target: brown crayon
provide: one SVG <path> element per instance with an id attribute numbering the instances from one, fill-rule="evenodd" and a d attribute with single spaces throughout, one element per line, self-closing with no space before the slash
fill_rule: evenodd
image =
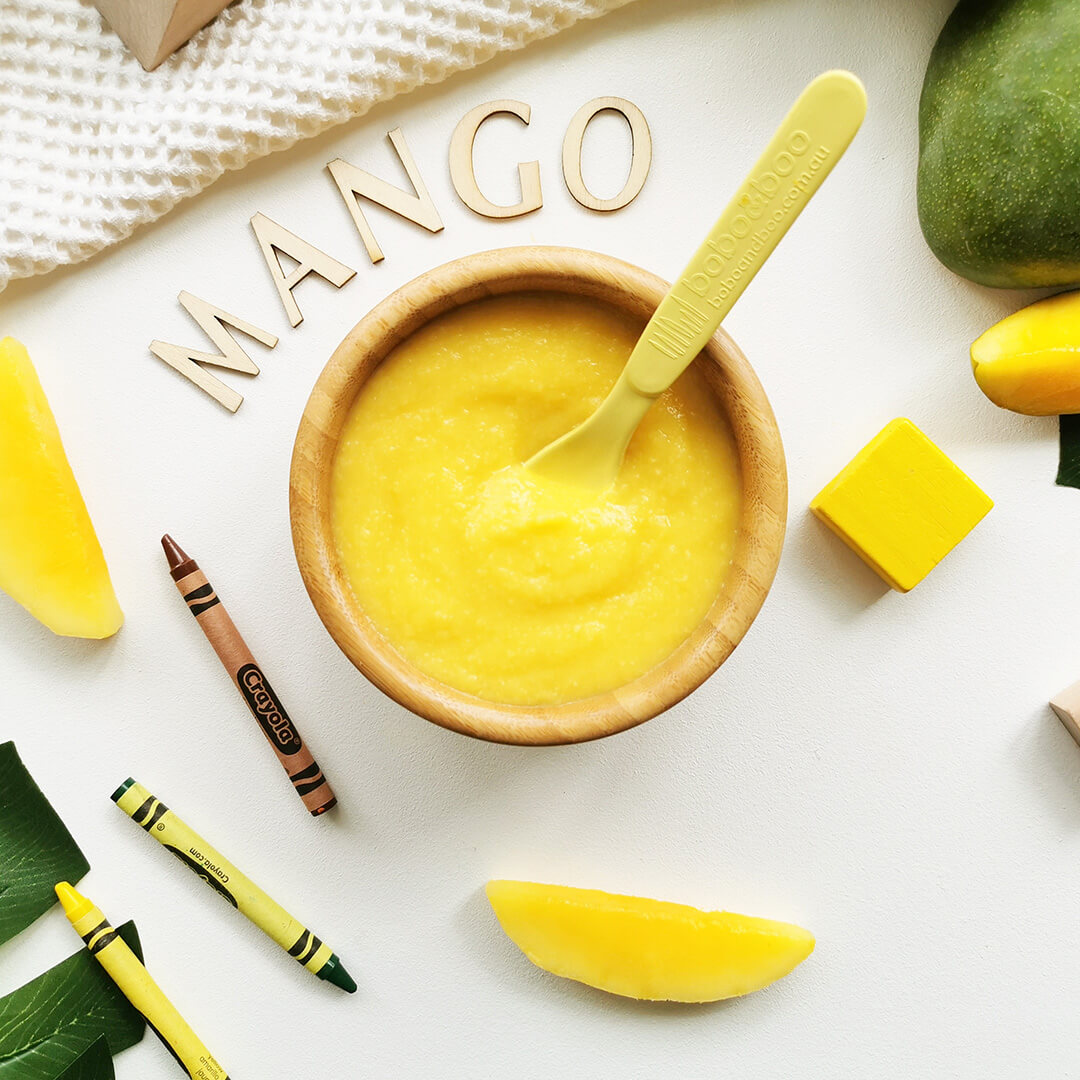
<path id="1" fill-rule="evenodd" d="M 337 800 L 322 772 L 205 575 L 194 560 L 189 557 L 167 533 L 161 541 L 176 586 L 261 728 L 307 809 L 316 817 L 335 806 Z"/>

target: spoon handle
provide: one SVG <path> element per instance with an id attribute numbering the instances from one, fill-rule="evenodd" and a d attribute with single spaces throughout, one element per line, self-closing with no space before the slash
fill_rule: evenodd
<path id="1" fill-rule="evenodd" d="M 800 95 L 755 166 L 648 323 L 624 370 L 624 376 L 637 392 L 655 397 L 668 388 L 700 351 L 848 147 L 866 114 L 866 93 L 859 79 L 847 71 L 829 71 L 816 78 Z"/>

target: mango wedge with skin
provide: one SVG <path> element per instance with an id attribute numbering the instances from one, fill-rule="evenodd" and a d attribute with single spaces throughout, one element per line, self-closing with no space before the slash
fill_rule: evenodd
<path id="1" fill-rule="evenodd" d="M 707 912 L 680 904 L 577 888 L 496 879 L 487 884 L 487 896 L 504 931 L 535 965 L 553 973 L 617 995 L 638 999 L 697 1003 L 740 996 L 764 987 L 787 974 L 812 952 L 816 939 L 807 931 L 794 925 L 725 912 Z"/>
<path id="2" fill-rule="evenodd" d="M 1000 407 L 1028 415 L 1054 415 L 1080 412 L 1080 291 L 1064 293 L 1036 302 L 1001 320 L 978 338 L 970 348 L 975 380 L 988 398 Z"/>
<path id="3" fill-rule="evenodd" d="M 57 425 L 26 349 L 11 337 L 0 340 L 0 587 L 57 635 L 91 638 L 109 637 L 120 628 L 123 618 L 99 543 L 61 441 Z"/>

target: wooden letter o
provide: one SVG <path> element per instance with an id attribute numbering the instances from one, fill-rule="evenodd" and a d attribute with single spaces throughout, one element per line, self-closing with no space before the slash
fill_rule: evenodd
<path id="1" fill-rule="evenodd" d="M 521 196 L 520 202 L 510 206 L 501 206 L 490 201 L 481 192 L 476 181 L 473 160 L 473 145 L 479 127 L 488 117 L 499 114 L 514 115 L 528 126 L 531 116 L 531 107 L 524 103 L 507 99 L 503 99 L 482 104 L 469 111 L 456 126 L 451 138 L 449 154 L 449 163 L 452 182 L 457 194 L 469 209 L 482 216 L 493 218 L 512 218 L 533 212 L 542 206 L 542 198 L 539 163 L 535 161 L 517 165 Z"/>
<path id="2" fill-rule="evenodd" d="M 573 198 L 584 207 L 598 212 L 611 212 L 625 207 L 639 194 L 648 175 L 651 164 L 652 144 L 650 129 L 644 115 L 636 105 L 623 98 L 607 96 L 597 98 L 583 105 L 570 121 L 563 141 L 562 164 L 565 183 Z M 587 188 L 582 177 L 581 157 L 584 134 L 591 120 L 601 111 L 614 111 L 622 115 L 629 125 L 632 139 L 631 166 L 626 183 L 621 191 L 611 199 L 598 199 Z"/>

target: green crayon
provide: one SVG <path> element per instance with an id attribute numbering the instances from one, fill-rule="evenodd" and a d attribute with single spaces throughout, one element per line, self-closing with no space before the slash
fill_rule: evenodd
<path id="1" fill-rule="evenodd" d="M 357 985 L 345 969 L 336 953 L 277 903 L 142 785 L 129 778 L 110 796 L 123 811 L 211 887 L 305 967 L 319 977 L 351 993 L 356 991 Z"/>

